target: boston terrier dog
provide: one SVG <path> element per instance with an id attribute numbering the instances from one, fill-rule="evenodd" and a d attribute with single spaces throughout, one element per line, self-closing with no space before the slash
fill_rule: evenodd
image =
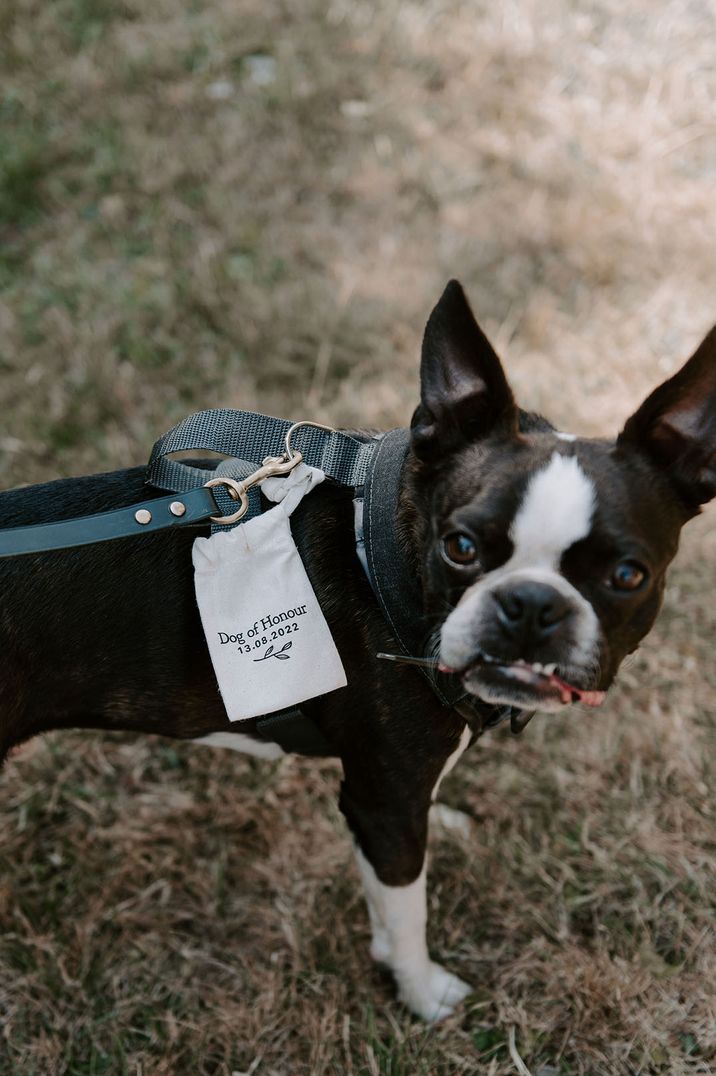
<path id="1" fill-rule="evenodd" d="M 426 843 L 429 811 L 442 778 L 503 706 L 554 712 L 570 704 L 599 706 L 624 659 L 649 631 L 660 607 L 668 565 L 676 553 L 681 528 L 716 492 L 716 329 L 681 370 L 652 393 L 614 440 L 577 438 L 518 408 L 500 361 L 476 322 L 460 285 L 451 281 L 429 318 L 422 349 L 421 390 L 394 512 L 402 555 L 422 595 L 426 657 L 434 657 L 442 676 L 457 678 L 476 705 L 443 706 L 423 670 L 378 660 L 375 655 L 399 648 L 355 553 L 353 492 L 324 482 L 300 505 L 300 552 L 342 658 L 349 684 L 304 706 L 344 766 L 339 805 L 353 834 L 372 927 L 372 956 L 392 969 L 402 1001 L 428 1021 L 444 1018 L 471 988 L 431 959 L 426 944 Z M 207 527 L 173 529 L 114 542 L 0 561 L 0 754 L 45 729 L 68 727 L 133 730 L 221 744 L 275 758 L 282 749 L 253 735 L 251 723 L 229 724 L 218 693 L 194 598 L 191 546 Z M 72 518 L 147 500 L 144 467 L 6 492 L 0 498 L 0 527 Z"/>

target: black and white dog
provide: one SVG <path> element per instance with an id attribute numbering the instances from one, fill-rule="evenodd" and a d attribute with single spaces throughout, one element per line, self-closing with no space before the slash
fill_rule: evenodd
<path id="1" fill-rule="evenodd" d="M 420 403 L 413 418 L 410 450 L 396 510 L 404 555 L 422 590 L 427 639 L 433 633 L 442 667 L 461 677 L 470 694 L 488 703 L 551 711 L 573 702 L 598 705 L 626 655 L 634 650 L 654 623 L 682 525 L 716 494 L 716 331 L 712 331 L 683 369 L 651 394 L 615 441 L 584 439 L 557 432 L 543 418 L 518 410 L 498 357 L 478 327 L 459 284 L 450 283 L 429 319 L 423 344 Z M 191 547 L 197 532 L 177 529 L 111 543 L 0 561 L 0 757 L 21 741 L 50 728 L 81 727 L 134 730 L 222 744 L 274 758 L 281 750 L 229 725 L 216 688 L 193 593 Z M 468 710 L 441 707 L 426 678 L 413 668 L 376 661 L 375 654 L 397 648 L 355 554 L 351 492 L 323 484 L 305 500 L 300 550 L 345 666 L 349 685 L 306 706 L 345 769 L 339 804 L 354 835 L 373 929 L 372 955 L 392 968 L 402 998 L 416 1014 L 431 1020 L 446 1016 L 471 988 L 430 959 L 426 945 L 426 844 L 429 809 L 440 782 L 485 724 Z M 144 467 L 4 493 L 0 499 L 0 527 L 78 517 L 147 499 Z"/>

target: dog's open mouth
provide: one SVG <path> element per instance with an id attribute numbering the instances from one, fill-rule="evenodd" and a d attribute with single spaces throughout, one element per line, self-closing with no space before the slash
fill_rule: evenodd
<path id="1" fill-rule="evenodd" d="M 520 660 L 509 664 L 481 653 L 478 659 L 462 670 L 441 669 L 442 671 L 459 673 L 466 688 L 470 690 L 472 680 L 476 688 L 481 685 L 489 689 L 490 694 L 502 692 L 515 697 L 515 701 L 530 702 L 536 706 L 546 703 L 567 705 L 573 703 L 580 703 L 593 707 L 600 706 L 607 692 L 579 688 L 571 684 L 557 674 L 557 666 L 553 664 L 530 663 Z"/>

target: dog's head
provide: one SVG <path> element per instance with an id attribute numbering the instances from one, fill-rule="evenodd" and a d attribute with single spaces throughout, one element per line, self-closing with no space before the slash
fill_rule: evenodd
<path id="1" fill-rule="evenodd" d="M 487 702 L 553 711 L 574 700 L 594 705 L 601 702 L 624 657 L 635 649 L 651 627 L 661 604 L 666 570 L 676 551 L 682 525 L 716 494 L 716 333 L 714 329 L 685 366 L 649 396 L 614 441 L 579 438 L 555 431 L 543 418 L 519 411 L 497 355 L 478 326 L 459 283 L 451 281 L 431 315 L 424 337 L 421 373 L 421 401 L 412 421 L 413 473 L 429 518 L 422 537 L 424 586 L 428 611 L 439 621 L 441 667 L 459 673 L 469 691 Z"/>

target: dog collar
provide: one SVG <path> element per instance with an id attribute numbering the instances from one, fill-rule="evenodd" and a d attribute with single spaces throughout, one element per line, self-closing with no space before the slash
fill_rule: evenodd
<path id="1" fill-rule="evenodd" d="M 368 467 L 363 498 L 355 513 L 357 545 L 360 559 L 385 618 L 405 655 L 421 655 L 426 652 L 428 641 L 421 593 L 414 568 L 409 563 L 398 532 L 398 510 L 402 478 L 410 444 L 410 430 L 399 427 L 380 436 Z M 467 692 L 457 676 L 424 667 L 418 667 L 443 705 L 457 709 L 476 733 L 495 726 L 510 717 L 513 732 L 520 732 L 530 718 L 516 707 L 498 707 L 483 702 Z"/>

